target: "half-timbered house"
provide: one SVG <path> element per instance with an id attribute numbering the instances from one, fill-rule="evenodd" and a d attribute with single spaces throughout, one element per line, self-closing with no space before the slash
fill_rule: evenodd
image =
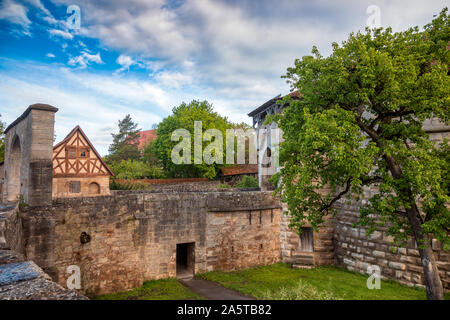
<path id="1" fill-rule="evenodd" d="M 53 178 L 52 193 L 53 197 L 72 197 L 87 196 L 106 195 L 110 194 L 109 183 L 109 178 L 113 173 L 103 160 L 81 128 L 77 125 L 64 139 L 53 147 Z"/>

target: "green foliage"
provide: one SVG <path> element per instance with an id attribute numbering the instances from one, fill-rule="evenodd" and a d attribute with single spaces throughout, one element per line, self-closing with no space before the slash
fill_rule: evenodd
<path id="1" fill-rule="evenodd" d="M 276 299 L 277 292 L 283 288 L 289 291 L 297 286 L 300 279 L 303 283 L 315 288 L 319 292 L 327 292 L 335 297 L 339 297 L 348 300 L 422 300 L 426 299 L 426 295 L 425 290 L 417 288 L 410 288 L 392 281 L 381 281 L 381 290 L 369 290 L 366 285 L 368 276 L 333 266 L 324 266 L 311 269 L 293 269 L 288 264 L 280 263 L 230 272 L 215 271 L 197 275 L 195 276 L 216 282 L 223 286 L 260 299 L 267 299 L 267 291 L 271 292 L 273 298 Z M 450 294 L 446 293 L 445 298 L 450 300 Z"/>
<path id="2" fill-rule="evenodd" d="M 229 189 L 233 187 L 227 184 L 220 184 L 219 183 L 218 188 L 223 189 Z"/>
<path id="3" fill-rule="evenodd" d="M 299 280 L 296 286 L 283 286 L 276 290 L 269 290 L 265 291 L 262 295 L 262 300 L 342 300 L 342 299 L 327 291 L 319 291 L 313 286 L 301 280 Z"/>
<path id="4" fill-rule="evenodd" d="M 151 166 L 147 163 L 142 161 L 130 160 L 122 160 L 118 162 L 107 163 L 115 174 L 115 178 L 120 179 L 130 179 L 153 178 L 163 178 L 163 173 L 161 168 L 153 166 Z"/>
<path id="5" fill-rule="evenodd" d="M 115 179 L 111 179 L 110 182 L 110 190 L 146 190 L 151 189 L 151 185 L 143 183 L 129 182 L 121 182 Z"/>
<path id="6" fill-rule="evenodd" d="M 138 144 L 139 132 L 138 125 L 132 121 L 131 117 L 128 113 L 124 119 L 118 121 L 118 125 L 119 131 L 117 134 L 112 133 L 113 141 L 109 148 L 110 153 L 107 158 L 109 162 L 117 162 L 123 160 L 140 160 L 141 155 L 138 149 Z"/>
<path id="7" fill-rule="evenodd" d="M 171 279 L 163 279 L 144 282 L 143 286 L 141 287 L 126 291 L 94 297 L 95 300 L 176 300 L 199 299 L 203 299 L 179 283 L 177 279 L 169 278 Z"/>
<path id="8" fill-rule="evenodd" d="M 213 110 L 213 106 L 206 101 L 194 101 L 188 104 L 182 103 L 180 106 L 173 108 L 173 114 L 158 124 L 157 139 L 155 140 L 152 148 L 155 156 L 161 160 L 165 174 L 170 178 L 174 178 L 181 177 L 185 178 L 202 177 L 211 179 L 215 178 L 220 169 L 224 165 L 215 163 L 213 164 L 206 164 L 203 160 L 201 164 L 194 164 L 194 121 L 202 121 L 202 130 L 204 134 L 207 129 L 216 129 L 220 131 L 225 138 L 227 129 L 232 127 L 226 118 L 221 116 Z M 171 159 L 172 148 L 180 142 L 176 141 L 171 141 L 172 132 L 182 128 L 190 131 L 191 141 L 191 164 L 174 164 Z M 203 141 L 202 145 L 204 150 L 212 141 Z M 225 163 L 225 143 L 223 143 L 223 163 Z"/>
<path id="9" fill-rule="evenodd" d="M 447 206 L 449 199 L 449 152 L 448 140 L 437 146 L 422 128 L 423 120 L 435 118 L 449 125 L 450 113 L 450 84 L 448 72 L 450 53 L 447 47 L 450 40 L 449 17 L 445 8 L 438 17 L 421 31 L 417 27 L 394 34 L 390 28 L 369 30 L 353 34 L 340 46 L 333 42 L 333 53 L 328 57 L 322 57 L 315 46 L 312 51 L 313 55 L 295 60 L 295 66 L 288 69 L 285 77 L 294 89 L 298 89 L 302 96 L 301 100 L 284 99 L 289 105 L 282 114 L 269 117 L 267 122 L 275 121 L 282 130 L 284 141 L 281 145 L 280 158 L 281 171 L 272 180 L 277 181 L 282 178 L 276 191 L 287 204 L 292 218 L 290 226 L 299 230 L 307 220 L 316 228 L 323 223 L 325 215 L 334 213 L 333 204 L 345 195 L 349 200 L 351 195 L 361 198 L 365 186 L 376 185 L 379 190 L 360 211 L 360 224 L 367 227 L 369 235 L 378 226 L 387 226 L 396 243 L 401 244 L 414 233 L 407 216 L 420 220 L 419 234 L 431 233 L 448 246 L 449 242 L 450 213 Z M 330 192 L 320 193 L 325 188 Z"/>
<path id="10" fill-rule="evenodd" d="M 259 187 L 259 185 L 258 180 L 251 176 L 245 175 L 241 178 L 241 180 L 234 186 L 237 188 L 250 188 Z"/>
<path id="11" fill-rule="evenodd" d="M 22 193 L 21 195 L 20 193 L 19 198 L 18 207 L 19 211 L 23 210 L 27 205 L 27 204 Z"/>
<path id="12" fill-rule="evenodd" d="M 144 150 L 143 161 L 144 161 L 150 166 L 155 167 L 159 167 L 161 166 L 161 162 L 160 160 L 155 154 L 153 149 L 154 141 L 150 141 L 145 147 Z"/>

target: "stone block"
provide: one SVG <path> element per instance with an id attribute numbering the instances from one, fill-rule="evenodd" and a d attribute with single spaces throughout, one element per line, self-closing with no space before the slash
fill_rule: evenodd
<path id="1" fill-rule="evenodd" d="M 388 266 L 391 268 L 398 270 L 406 270 L 406 265 L 402 263 L 394 262 L 390 261 L 392 262 L 389 262 Z"/>
<path id="2" fill-rule="evenodd" d="M 374 250 L 372 253 L 373 256 L 379 258 L 384 258 L 386 255 L 386 253 L 382 251 Z"/>

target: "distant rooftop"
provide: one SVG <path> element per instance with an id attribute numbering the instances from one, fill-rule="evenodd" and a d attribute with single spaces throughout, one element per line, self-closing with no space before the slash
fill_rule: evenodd
<path id="1" fill-rule="evenodd" d="M 139 138 L 138 149 L 142 150 L 143 149 L 151 142 L 157 139 L 157 130 L 155 129 L 153 130 L 147 130 L 141 131 L 137 134 L 139 134 Z"/>
<path id="2" fill-rule="evenodd" d="M 243 164 L 239 165 L 240 164 L 221 168 L 222 174 L 225 176 L 237 175 L 250 174 L 257 174 L 258 172 L 258 165 L 256 164 Z"/>
<path id="3" fill-rule="evenodd" d="M 280 94 L 273 98 L 269 100 L 263 104 L 252 111 L 247 115 L 250 117 L 252 117 L 257 114 L 263 111 L 267 108 L 271 106 L 277 102 L 275 101 L 282 99 L 286 96 L 289 96 L 293 98 L 297 98 L 300 97 L 300 94 L 298 90 L 296 90 L 284 96 L 280 96 L 282 95 Z"/>

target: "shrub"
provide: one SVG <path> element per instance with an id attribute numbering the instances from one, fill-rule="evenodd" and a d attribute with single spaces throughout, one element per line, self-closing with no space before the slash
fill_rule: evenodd
<path id="1" fill-rule="evenodd" d="M 284 286 L 277 290 L 268 290 L 263 293 L 262 296 L 264 300 L 343 300 L 332 293 L 325 291 L 319 291 L 313 286 L 300 280 L 296 286 L 290 287 L 286 287 Z"/>
<path id="2" fill-rule="evenodd" d="M 230 185 L 226 184 L 220 184 L 219 183 L 218 188 L 223 189 L 227 189 L 232 188 Z"/>
<path id="3" fill-rule="evenodd" d="M 251 176 L 246 175 L 242 177 L 241 181 L 240 181 L 236 184 L 236 188 L 250 188 L 259 187 L 259 185 L 258 180 Z"/>
<path id="4" fill-rule="evenodd" d="M 142 183 L 128 182 L 120 182 L 114 179 L 110 179 L 110 190 L 140 190 L 151 189 L 151 186 L 147 184 Z"/>
<path id="5" fill-rule="evenodd" d="M 134 160 L 122 160 L 118 162 L 113 162 L 109 164 L 111 168 L 114 173 L 116 178 L 121 179 L 129 179 L 152 178 L 163 178 L 163 172 L 161 168 L 153 166 L 148 165 L 146 162 Z"/>

